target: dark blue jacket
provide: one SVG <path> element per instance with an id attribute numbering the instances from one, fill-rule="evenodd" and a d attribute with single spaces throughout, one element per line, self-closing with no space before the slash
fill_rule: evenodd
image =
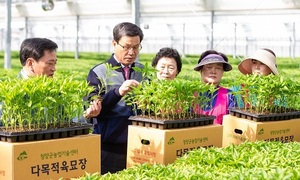
<path id="1" fill-rule="evenodd" d="M 120 63 L 115 60 L 113 54 L 110 59 L 104 63 L 99 64 L 92 68 L 89 73 L 87 79 L 89 85 L 94 87 L 95 90 L 86 98 L 91 98 L 91 97 L 100 93 L 103 99 L 102 102 L 102 108 L 100 113 L 97 117 L 97 124 L 94 128 L 94 133 L 101 134 L 101 143 L 119 144 L 123 144 L 127 143 L 128 127 L 131 123 L 128 119 L 134 112 L 130 106 L 126 105 L 119 93 L 119 89 L 122 84 L 125 80 L 124 73 Z M 140 72 L 134 71 L 131 67 L 130 71 L 130 79 L 134 79 L 140 82 L 142 79 L 142 75 Z M 113 76 L 107 77 L 106 73 L 107 69 L 105 63 L 111 64 L 114 67 L 120 67 L 112 71 Z M 99 92 L 103 86 L 101 79 L 106 81 L 106 85 L 103 92 Z M 143 68 L 143 65 L 137 62 L 135 62 L 132 67 L 136 67 Z"/>

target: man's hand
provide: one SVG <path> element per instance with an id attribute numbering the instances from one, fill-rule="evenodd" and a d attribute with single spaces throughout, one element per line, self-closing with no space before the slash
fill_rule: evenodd
<path id="1" fill-rule="evenodd" d="M 121 86 L 119 89 L 119 94 L 122 96 L 126 95 L 128 92 L 132 91 L 132 87 L 137 87 L 139 84 L 139 82 L 135 80 L 126 80 Z"/>
<path id="2" fill-rule="evenodd" d="M 91 100 L 89 108 L 85 111 L 84 112 L 83 114 L 84 118 L 89 119 L 93 117 L 95 117 L 99 115 L 102 108 L 101 100 L 97 99 L 96 99 L 92 101 Z"/>

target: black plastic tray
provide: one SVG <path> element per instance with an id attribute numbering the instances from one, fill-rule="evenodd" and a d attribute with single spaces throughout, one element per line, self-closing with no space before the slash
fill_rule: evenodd
<path id="1" fill-rule="evenodd" d="M 279 113 L 261 114 L 255 114 L 248 111 L 243 110 L 238 108 L 231 108 L 229 109 L 230 115 L 245 119 L 252 120 L 257 122 L 274 121 L 288 120 L 291 119 L 300 118 L 300 111 L 294 111 L 283 113 Z"/>
<path id="2" fill-rule="evenodd" d="M 132 125 L 142 126 L 146 127 L 150 127 L 160 129 L 170 129 L 183 128 L 190 127 L 203 126 L 211 124 L 213 124 L 213 122 L 215 118 L 215 116 L 206 116 L 195 118 L 188 119 L 182 120 L 165 120 L 153 119 L 145 117 L 139 116 L 133 116 L 129 117 L 129 120 L 132 121 Z"/>
<path id="3" fill-rule="evenodd" d="M 32 141 L 45 140 L 63 138 L 76 136 L 80 135 L 89 134 L 90 130 L 93 126 L 92 124 L 87 123 L 83 124 L 69 127 L 53 129 L 31 131 L 21 132 L 14 132 L 8 131 L 2 126 L 0 129 L 0 137 L 1 141 L 8 142 L 19 142 Z"/>

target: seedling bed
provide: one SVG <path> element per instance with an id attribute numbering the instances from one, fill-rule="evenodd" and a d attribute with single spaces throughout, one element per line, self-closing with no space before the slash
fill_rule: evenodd
<path id="1" fill-rule="evenodd" d="M 252 120 L 258 122 L 276 121 L 287 120 L 291 119 L 300 118 L 300 111 L 294 111 L 282 113 L 277 113 L 259 114 L 255 114 L 253 111 L 252 113 L 249 109 L 248 111 L 244 109 L 235 108 L 231 108 L 229 109 L 230 115 L 245 119 Z"/>
<path id="2" fill-rule="evenodd" d="M 0 137 L 1 141 L 8 142 L 21 142 L 34 141 L 43 140 L 56 139 L 69 137 L 73 137 L 75 136 L 89 134 L 90 130 L 93 126 L 94 125 L 86 123 L 79 125 L 75 125 L 68 127 L 52 129 L 40 130 L 21 131 L 17 131 L 7 130 L 3 127 L 0 128 Z"/>
<path id="3" fill-rule="evenodd" d="M 213 124 L 213 122 L 215 118 L 215 116 L 205 116 L 198 118 L 185 119 L 177 120 L 164 120 L 151 118 L 144 116 L 132 116 L 128 119 L 131 121 L 132 121 L 132 125 L 147 127 L 150 127 L 158 129 L 172 129 L 183 128 L 192 127 L 203 126 Z"/>

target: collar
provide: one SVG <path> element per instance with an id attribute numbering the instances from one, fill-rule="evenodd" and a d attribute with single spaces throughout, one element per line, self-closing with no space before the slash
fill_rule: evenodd
<path id="1" fill-rule="evenodd" d="M 114 53 L 113 56 L 113 57 L 122 68 L 123 68 L 125 67 L 126 66 L 121 63 L 120 62 L 115 55 Z M 130 69 L 133 65 L 134 67 L 134 63 L 128 66 Z"/>
<path id="2" fill-rule="evenodd" d="M 29 79 L 29 77 L 24 70 L 25 69 L 21 69 L 20 74 L 23 79 Z"/>

